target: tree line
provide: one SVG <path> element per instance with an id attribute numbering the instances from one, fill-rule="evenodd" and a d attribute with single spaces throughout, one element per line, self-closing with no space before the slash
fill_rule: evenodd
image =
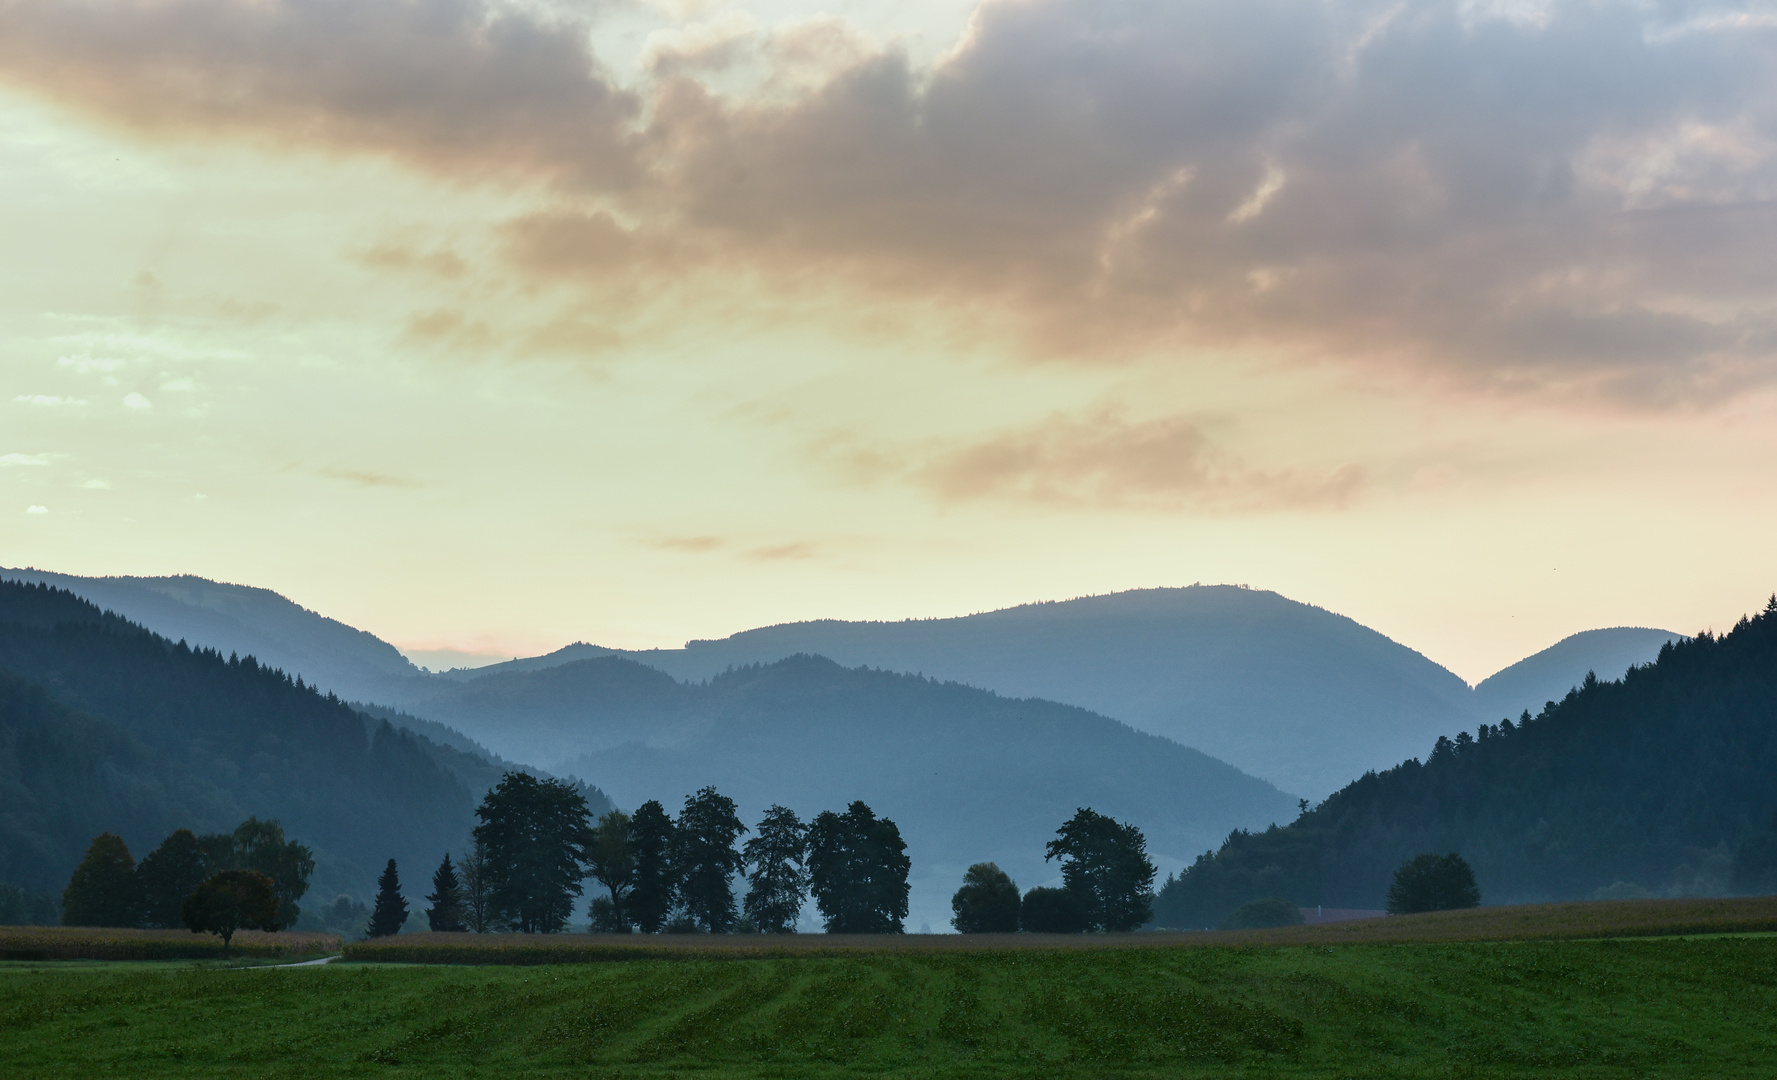
<path id="1" fill-rule="evenodd" d="M 1063 879 L 1062 887 L 1036 887 L 1020 896 L 1017 885 L 994 863 L 977 863 L 967 870 L 963 885 L 952 897 L 953 925 L 961 933 L 1015 932 L 1076 933 L 1091 931 L 1131 931 L 1152 920 L 1154 865 L 1147 855 L 1145 839 L 1139 828 L 1082 807 L 1058 830 L 1056 838 L 1046 845 L 1045 860 L 1060 859 Z"/>

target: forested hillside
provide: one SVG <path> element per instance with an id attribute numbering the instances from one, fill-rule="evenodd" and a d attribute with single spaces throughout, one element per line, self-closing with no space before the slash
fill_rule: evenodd
<path id="1" fill-rule="evenodd" d="M 1630 670 L 1620 681 L 1588 681 L 1535 716 L 1439 740 L 1427 758 L 1361 777 L 1286 827 L 1234 835 L 1162 890 L 1155 916 L 1165 926 L 1212 925 L 1245 900 L 1269 896 L 1332 907 L 1381 908 L 1393 868 L 1420 852 L 1458 852 L 1472 864 L 1487 903 L 1654 893 L 1675 894 L 1777 889 L 1777 821 L 1777 597 L 1764 611 L 1719 637 L 1706 634 L 1666 644 L 1655 663 Z"/>
<path id="2" fill-rule="evenodd" d="M 804 656 L 728 671 L 702 684 L 686 684 L 622 657 L 602 657 L 531 672 L 510 672 L 465 684 L 462 698 L 436 700 L 421 711 L 458 725 L 497 752 L 520 758 L 548 754 L 551 767 L 597 778 L 619 805 L 631 807 L 653 797 L 672 806 L 707 783 L 737 800 L 750 823 L 773 801 L 807 816 L 861 799 L 900 825 L 914 863 L 912 924 L 947 925 L 949 897 L 968 864 L 995 860 L 1027 888 L 1057 875 L 1056 865 L 1043 863 L 1043 844 L 1082 805 L 1139 825 L 1161 864 L 1175 867 L 1235 826 L 1261 826 L 1294 815 L 1294 800 L 1278 789 L 1196 751 L 1077 707 L 996 694 L 915 676 L 842 667 L 826 659 Z"/>
<path id="3" fill-rule="evenodd" d="M 210 827 L 243 812 L 280 820 L 290 834 L 316 847 L 318 889 L 349 887 L 362 893 L 372 870 L 392 855 L 417 866 L 433 864 L 445 850 L 461 850 L 478 796 L 438 760 L 442 749 L 382 722 L 370 726 L 348 705 L 249 658 L 227 657 L 167 641 L 58 589 L 0 581 L 0 671 L 10 672 L 8 704 L 14 761 L 34 760 L 37 774 L 60 782 L 26 789 L 42 809 L 26 836 L 8 835 L 0 861 L 14 884 L 57 885 L 93 833 L 103 828 L 154 844 L 173 826 Z M 20 682 L 39 686 L 53 702 L 33 696 Z M 46 815 L 64 817 L 66 825 L 51 829 Z M 98 822 L 105 806 L 120 819 Z"/>

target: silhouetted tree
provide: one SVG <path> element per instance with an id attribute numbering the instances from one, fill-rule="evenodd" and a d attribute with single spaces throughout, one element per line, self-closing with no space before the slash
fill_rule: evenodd
<path id="1" fill-rule="evenodd" d="M 181 828 L 171 834 L 137 865 L 136 874 L 142 909 L 142 925 L 157 928 L 176 928 L 184 925 L 182 913 L 183 902 L 208 875 L 198 839 L 190 829 Z"/>
<path id="2" fill-rule="evenodd" d="M 575 899 L 582 894 L 591 817 L 583 794 L 558 780 L 539 780 L 525 773 L 507 772 L 475 812 L 481 822 L 472 833 L 485 844 L 485 874 L 490 887 L 491 907 L 498 917 L 526 933 L 559 932 L 572 914 Z"/>
<path id="3" fill-rule="evenodd" d="M 966 870 L 963 885 L 952 897 L 953 926 L 959 933 L 1010 933 L 1019 930 L 1021 902 L 1017 885 L 995 863 L 976 863 Z"/>
<path id="4" fill-rule="evenodd" d="M 901 933 L 908 908 L 910 859 L 905 855 L 905 844 L 893 820 L 879 819 L 865 803 L 855 800 L 843 815 L 826 810 L 814 819 L 808 831 L 808 865 L 812 891 L 829 933 Z"/>
<path id="5" fill-rule="evenodd" d="M 809 878 L 806 866 L 807 846 L 807 829 L 792 810 L 775 804 L 768 809 L 753 838 L 744 845 L 743 856 L 752 869 L 748 877 L 750 888 L 743 902 L 744 913 L 759 933 L 793 933 L 807 894 Z"/>
<path id="6" fill-rule="evenodd" d="M 1420 854 L 1403 862 L 1396 870 L 1388 892 L 1387 910 L 1391 915 L 1478 907 L 1480 901 L 1480 893 L 1470 866 L 1459 854 L 1451 853 L 1441 857 L 1434 854 Z"/>
<path id="7" fill-rule="evenodd" d="M 1021 923 L 1025 931 L 1035 933 L 1081 933 L 1090 928 L 1086 904 L 1078 894 L 1066 888 L 1038 887 L 1030 890 L 1024 896 L 1021 907 Z"/>
<path id="8" fill-rule="evenodd" d="M 1046 845 L 1045 860 L 1061 858 L 1064 885 L 1084 903 L 1090 928 L 1120 931 L 1133 930 L 1152 918 L 1154 866 L 1146 853 L 1145 839 L 1139 829 L 1082 807 L 1057 831 L 1057 838 Z"/>
<path id="9" fill-rule="evenodd" d="M 744 868 L 743 858 L 733 845 L 741 833 L 748 831 L 738 818 L 733 800 L 718 793 L 713 787 L 705 787 L 686 799 L 677 824 L 674 858 L 678 873 L 679 897 L 688 914 L 702 930 L 712 933 L 728 933 L 733 927 L 738 914 L 731 879 Z"/>
<path id="10" fill-rule="evenodd" d="M 595 899 L 588 915 L 596 932 L 627 932 L 631 924 L 625 909 L 625 902 L 635 876 L 635 862 L 631 834 L 631 818 L 620 811 L 612 810 L 601 816 L 587 844 L 587 865 L 592 877 L 607 889 L 608 897 Z"/>
<path id="11" fill-rule="evenodd" d="M 397 934 L 405 924 L 408 913 L 408 904 L 402 894 L 395 860 L 391 858 L 378 880 L 378 890 L 366 935 L 371 938 Z"/>
<path id="12" fill-rule="evenodd" d="M 262 821 L 253 816 L 236 827 L 231 839 L 232 855 L 225 868 L 255 870 L 270 878 L 279 901 L 279 929 L 294 926 L 301 914 L 297 901 L 306 893 L 315 865 L 312 852 L 307 846 L 287 839 L 279 822 L 275 820 Z"/>
<path id="13" fill-rule="evenodd" d="M 209 876 L 182 903 L 182 920 L 192 932 L 217 934 L 223 941 L 223 953 L 226 957 L 234 933 L 242 929 L 273 931 L 280 928 L 279 901 L 272 881 L 266 874 L 248 870 L 225 870 Z"/>
<path id="14" fill-rule="evenodd" d="M 484 934 L 495 921 L 492 910 L 491 893 L 486 874 L 485 843 L 478 839 L 472 839 L 470 848 L 459 864 L 461 879 L 461 895 L 464 918 L 468 929 Z"/>
<path id="15" fill-rule="evenodd" d="M 644 933 L 659 933 L 665 928 L 678 897 L 673 862 L 675 842 L 675 825 L 660 802 L 651 799 L 639 806 L 631 820 L 631 838 L 634 863 L 633 884 L 629 895 L 627 917 Z"/>
<path id="16" fill-rule="evenodd" d="M 427 896 L 429 906 L 426 913 L 430 930 L 437 932 L 460 932 L 465 929 L 461 891 L 458 875 L 447 851 L 434 873 L 432 881 L 433 892 Z"/>
<path id="17" fill-rule="evenodd" d="M 95 838 L 71 877 L 62 897 L 62 923 L 69 926 L 130 927 L 137 925 L 139 913 L 135 863 L 124 841 L 113 833 L 105 832 Z"/>

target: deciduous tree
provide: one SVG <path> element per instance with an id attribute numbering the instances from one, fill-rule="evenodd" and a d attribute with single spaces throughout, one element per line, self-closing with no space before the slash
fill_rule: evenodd
<path id="1" fill-rule="evenodd" d="M 592 831 L 587 847 L 587 866 L 593 878 L 606 888 L 608 895 L 602 904 L 595 900 L 596 909 L 588 912 L 596 932 L 627 932 L 631 923 L 625 904 L 635 876 L 635 855 L 632 842 L 630 817 L 620 811 L 612 810 L 601 816 Z"/>
<path id="2" fill-rule="evenodd" d="M 208 875 L 198 838 L 190 829 L 181 828 L 171 834 L 137 865 L 136 874 L 141 901 L 143 925 L 156 928 L 175 928 L 184 925 L 182 913 L 183 902 Z"/>
<path id="3" fill-rule="evenodd" d="M 677 869 L 679 896 L 686 912 L 702 931 L 725 934 L 733 929 L 738 913 L 733 891 L 733 879 L 744 867 L 743 858 L 734 843 L 747 829 L 738 818 L 733 800 L 718 793 L 713 787 L 704 787 L 686 800 L 677 824 L 674 859 Z"/>
<path id="4" fill-rule="evenodd" d="M 793 933 L 808 891 L 809 874 L 806 867 L 807 829 L 792 810 L 775 804 L 768 809 L 754 836 L 743 846 L 743 857 L 752 868 L 748 876 L 750 888 L 743 902 L 743 910 L 757 931 L 765 933 Z"/>
<path id="5" fill-rule="evenodd" d="M 631 820 L 632 851 L 634 860 L 633 883 L 629 898 L 627 916 L 644 933 L 659 933 L 666 927 L 677 899 L 676 876 L 673 861 L 676 827 L 660 802 L 651 799 L 638 807 Z"/>
<path id="6" fill-rule="evenodd" d="M 242 929 L 276 930 L 280 928 L 279 902 L 272 880 L 265 874 L 248 870 L 225 870 L 207 877 L 182 904 L 182 920 L 192 932 L 217 934 L 223 941 L 223 952 L 226 957 L 234 933 Z"/>
<path id="7" fill-rule="evenodd" d="M 1025 931 L 1035 933 L 1081 933 L 1090 928 L 1086 904 L 1078 894 L 1066 888 L 1036 887 L 1025 894 L 1021 907 L 1021 924 Z"/>
<path id="8" fill-rule="evenodd" d="M 485 845 L 485 875 L 488 880 L 492 910 L 497 917 L 528 934 L 561 931 L 572 914 L 575 899 L 582 894 L 591 818 L 585 797 L 572 787 L 555 779 L 539 780 L 522 772 L 508 772 L 475 812 L 480 820 L 473 835 Z"/>
<path id="9" fill-rule="evenodd" d="M 1021 901 L 1018 888 L 1008 875 L 993 862 L 972 864 L 966 871 L 962 887 L 953 895 L 952 904 L 953 914 L 952 925 L 960 933 L 1012 933 L 1019 929 Z"/>
<path id="10" fill-rule="evenodd" d="M 1477 907 L 1480 902 L 1480 893 L 1471 867 L 1460 855 L 1453 853 L 1442 856 L 1427 853 L 1415 856 L 1403 862 L 1396 870 L 1388 892 L 1387 910 L 1391 915 Z"/>
<path id="11" fill-rule="evenodd" d="M 1061 858 L 1064 886 L 1084 903 L 1090 928 L 1123 931 L 1133 930 L 1151 919 L 1155 868 L 1146 853 L 1145 838 L 1135 825 L 1122 823 L 1082 807 L 1058 830 L 1056 839 L 1046 845 L 1045 860 Z"/>
<path id="12" fill-rule="evenodd" d="M 808 865 L 813 893 L 828 933 L 901 933 L 908 908 L 910 859 L 905 855 L 905 845 L 893 820 L 877 818 L 868 805 L 856 800 L 843 815 L 829 811 L 819 814 L 810 825 Z"/>

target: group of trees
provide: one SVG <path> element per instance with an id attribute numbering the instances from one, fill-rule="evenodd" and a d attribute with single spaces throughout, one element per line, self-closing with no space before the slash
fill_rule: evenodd
<path id="1" fill-rule="evenodd" d="M 62 923 L 73 926 L 185 928 L 222 934 L 225 946 L 237 928 L 286 929 L 295 925 L 315 862 L 309 847 L 286 838 L 280 823 L 250 817 L 231 832 L 199 836 L 181 827 L 137 864 L 121 837 L 108 832 L 95 837 L 71 878 L 62 896 Z"/>
<path id="2" fill-rule="evenodd" d="M 470 851 L 454 864 L 448 852 L 433 875 L 426 913 L 431 930 L 556 932 L 565 928 L 589 877 L 600 887 L 586 909 L 592 930 L 605 933 L 794 932 L 803 906 L 812 896 L 829 933 L 899 933 L 908 911 L 910 860 L 896 824 L 855 801 L 843 812 L 825 811 L 806 824 L 788 808 L 772 805 L 753 831 L 740 821 L 734 801 L 707 786 L 686 799 L 676 821 L 656 799 L 640 805 L 633 815 L 611 810 L 594 821 L 584 797 L 570 784 L 509 772 L 481 803 Z M 393 859 L 382 875 L 369 929 L 372 936 L 399 931 L 408 911 Z M 745 881 L 747 891 L 737 897 L 736 884 Z"/>
<path id="3" fill-rule="evenodd" d="M 1063 887 L 1036 887 L 1020 897 L 1017 885 L 994 863 L 977 863 L 967 870 L 963 885 L 952 898 L 953 926 L 961 933 L 1014 932 L 1077 933 L 1089 931 L 1131 931 L 1151 920 L 1155 867 L 1146 852 L 1146 840 L 1139 828 L 1081 807 L 1046 846 L 1045 860 L 1061 859 Z"/>

